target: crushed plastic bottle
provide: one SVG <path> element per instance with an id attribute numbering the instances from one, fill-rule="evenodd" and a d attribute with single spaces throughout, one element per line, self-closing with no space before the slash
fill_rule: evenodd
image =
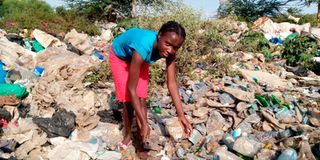
<path id="1" fill-rule="evenodd" d="M 261 103 L 263 107 L 269 107 L 270 105 L 268 101 L 263 97 L 259 95 L 256 95 L 255 98 Z"/>
<path id="2" fill-rule="evenodd" d="M 287 149 L 283 151 L 279 157 L 278 156 L 277 160 L 297 160 L 297 153 L 294 149 L 290 148 L 287 148 Z"/>

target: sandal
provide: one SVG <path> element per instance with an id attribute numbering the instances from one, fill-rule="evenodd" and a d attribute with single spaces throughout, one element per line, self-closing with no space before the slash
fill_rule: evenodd
<path id="1" fill-rule="evenodd" d="M 132 140 L 130 140 L 128 144 L 123 144 L 121 141 L 118 145 L 117 148 L 118 151 L 127 150 L 130 145 L 132 144 Z"/>

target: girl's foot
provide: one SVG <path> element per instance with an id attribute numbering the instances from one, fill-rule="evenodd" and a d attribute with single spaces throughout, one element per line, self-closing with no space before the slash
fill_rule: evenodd
<path id="1" fill-rule="evenodd" d="M 124 137 L 123 141 L 118 144 L 117 150 L 119 151 L 126 150 L 132 143 L 131 137 L 132 136 L 128 135 Z"/>

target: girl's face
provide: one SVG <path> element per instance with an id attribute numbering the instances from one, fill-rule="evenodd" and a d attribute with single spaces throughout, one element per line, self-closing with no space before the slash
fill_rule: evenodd
<path id="1" fill-rule="evenodd" d="M 184 38 L 183 38 L 175 33 L 176 32 L 167 32 L 161 33 L 161 31 L 158 35 L 158 47 L 159 53 L 162 58 L 166 58 L 170 56 L 174 56 L 179 48 L 181 47 L 184 41 Z"/>

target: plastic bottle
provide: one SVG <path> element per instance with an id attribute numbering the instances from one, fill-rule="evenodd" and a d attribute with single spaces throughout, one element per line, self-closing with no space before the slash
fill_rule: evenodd
<path id="1" fill-rule="evenodd" d="M 290 148 L 287 148 L 287 149 L 283 151 L 279 157 L 278 156 L 277 160 L 297 160 L 297 153 L 294 149 Z"/>
<path id="2" fill-rule="evenodd" d="M 269 107 L 269 103 L 264 97 L 257 95 L 254 97 L 261 103 L 263 107 Z"/>

